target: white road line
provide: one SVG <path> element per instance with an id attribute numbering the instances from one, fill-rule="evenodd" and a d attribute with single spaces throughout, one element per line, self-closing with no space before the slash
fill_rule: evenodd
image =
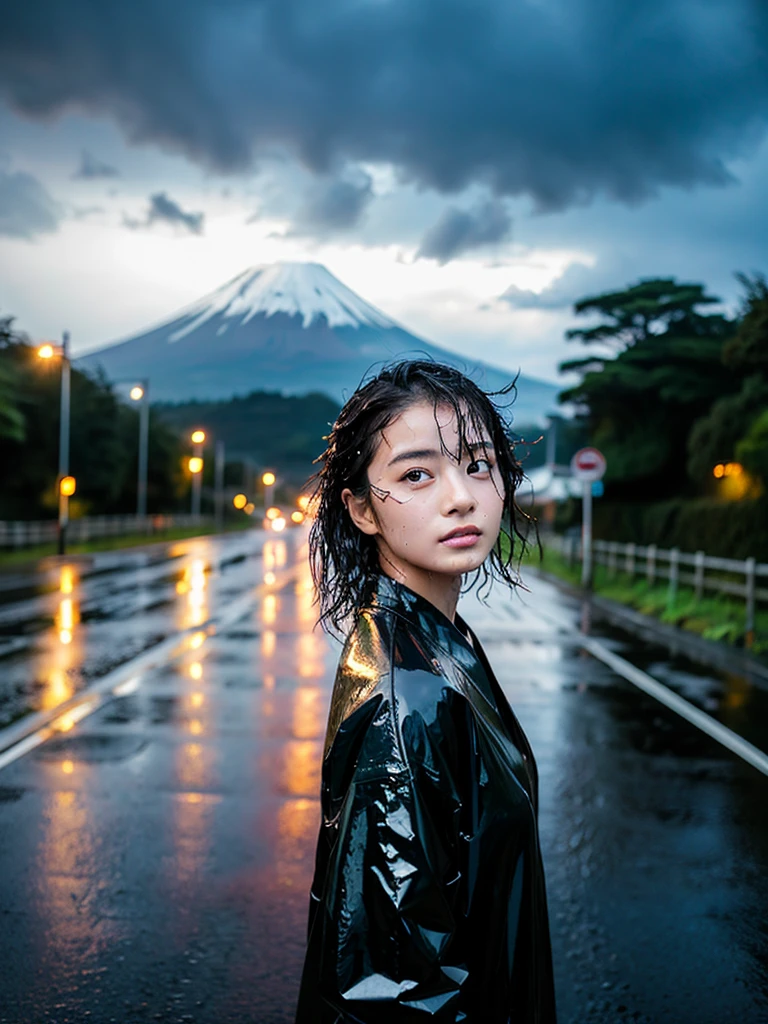
<path id="1" fill-rule="evenodd" d="M 0 770 L 49 739 L 53 732 L 50 728 L 44 728 L 27 737 L 12 747 L 0 754 Z"/>
<path id="2" fill-rule="evenodd" d="M 616 673 L 665 705 L 763 773 L 768 776 L 768 755 L 652 677 L 623 658 L 607 649 L 603 644 L 593 638 L 582 636 L 579 640 L 580 646 L 607 665 Z"/>
<path id="3" fill-rule="evenodd" d="M 222 614 L 180 631 L 100 678 L 65 702 L 49 710 L 33 713 L 0 733 L 0 771 L 57 733 L 61 734 L 114 698 L 135 690 L 148 672 L 172 661 L 183 653 L 186 639 L 192 634 L 206 632 L 210 635 L 234 624 L 246 614 L 266 592 L 277 592 L 297 577 L 299 563 L 279 574 L 272 585 L 262 584 L 233 601 Z"/>
<path id="4" fill-rule="evenodd" d="M 603 644 L 594 638 L 584 635 L 549 612 L 544 613 L 537 609 L 537 614 L 551 622 L 565 635 L 606 665 L 623 678 L 659 701 L 764 774 L 768 776 L 768 754 L 761 750 L 660 682 L 625 659 L 611 651 Z"/>

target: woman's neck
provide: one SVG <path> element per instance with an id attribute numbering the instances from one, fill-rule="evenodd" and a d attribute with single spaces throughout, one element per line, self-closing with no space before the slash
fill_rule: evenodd
<path id="1" fill-rule="evenodd" d="M 400 583 L 432 604 L 452 622 L 454 621 L 463 578 L 461 575 L 447 576 L 411 567 L 407 569 L 394 563 L 389 563 L 387 559 L 381 557 L 380 566 L 383 573 Z"/>

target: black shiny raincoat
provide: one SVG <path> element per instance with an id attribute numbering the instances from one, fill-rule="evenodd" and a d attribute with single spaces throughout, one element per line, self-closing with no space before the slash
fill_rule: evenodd
<path id="1" fill-rule="evenodd" d="M 370 602 L 361 611 L 343 650 L 332 696 L 322 776 L 322 821 L 310 907 L 309 935 L 296 1024 L 432 1024 L 554 1024 L 555 1014 L 548 916 L 537 829 L 537 773 L 531 749 L 475 637 L 458 617 L 455 625 L 426 600 L 383 575 Z"/>

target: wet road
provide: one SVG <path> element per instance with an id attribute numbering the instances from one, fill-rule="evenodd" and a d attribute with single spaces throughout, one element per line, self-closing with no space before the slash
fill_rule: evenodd
<path id="1" fill-rule="evenodd" d="M 0 1023 L 180 1021 L 215 1024 L 286 1024 L 291 1021 L 303 953 L 305 919 L 318 817 L 319 758 L 337 651 L 314 627 L 312 599 L 300 531 L 269 540 L 256 531 L 235 537 L 184 542 L 170 548 L 56 566 L 35 579 L 4 577 L 0 594 L 0 747 L 27 734 L 28 751 L 0 769 Z M 768 779 L 583 650 L 577 632 L 582 609 L 546 581 L 531 577 L 529 594 L 494 594 L 487 608 L 468 597 L 463 606 L 532 742 L 541 773 L 541 830 L 548 885 L 561 1024 L 632 1021 L 719 1024 L 768 1022 Z M 768 693 L 764 681 L 705 670 L 598 622 L 592 635 L 761 748 L 768 751 Z M 84 718 L 77 702 L 101 688 Z"/>

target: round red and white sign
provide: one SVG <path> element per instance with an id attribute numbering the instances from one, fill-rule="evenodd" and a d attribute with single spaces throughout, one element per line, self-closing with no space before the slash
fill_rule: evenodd
<path id="1" fill-rule="evenodd" d="M 605 457 L 599 450 L 593 447 L 585 447 L 576 452 L 571 461 L 570 466 L 572 475 L 578 479 L 585 481 L 596 481 L 602 478 L 606 470 L 607 465 Z"/>

